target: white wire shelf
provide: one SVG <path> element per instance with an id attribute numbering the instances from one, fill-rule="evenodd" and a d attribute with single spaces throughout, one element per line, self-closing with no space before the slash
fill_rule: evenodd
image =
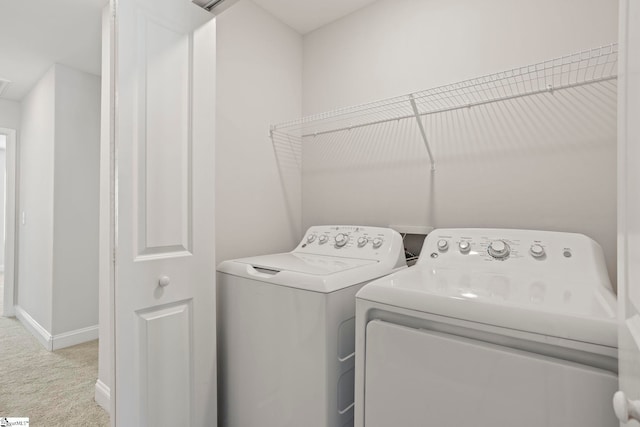
<path id="1" fill-rule="evenodd" d="M 405 95 L 308 116 L 271 126 L 271 137 L 275 134 L 284 134 L 291 137 L 304 138 L 399 120 L 412 118 L 416 119 L 433 165 L 433 158 L 421 120 L 422 116 L 548 92 L 552 93 L 559 90 L 610 80 L 617 78 L 618 45 L 614 43 L 538 63 Z"/>

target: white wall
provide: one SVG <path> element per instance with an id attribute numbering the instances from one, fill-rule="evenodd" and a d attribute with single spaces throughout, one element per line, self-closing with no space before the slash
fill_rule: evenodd
<path id="1" fill-rule="evenodd" d="M 18 130 L 20 126 L 20 103 L 13 101 L 8 100 L 0 99 L 0 127 L 13 129 Z"/>
<path id="2" fill-rule="evenodd" d="M 268 133 L 270 124 L 301 115 L 302 37 L 249 0 L 242 0 L 217 17 L 217 50 L 216 181 L 216 261 L 263 253 L 292 250 L 300 236 L 300 170 L 285 159 L 288 153 L 275 150 Z"/>
<path id="3" fill-rule="evenodd" d="M 27 312 L 37 323 L 48 331 L 52 331 L 52 309 L 51 305 L 53 274 L 53 168 L 55 125 L 55 68 L 51 68 L 22 101 L 22 121 L 20 131 L 20 195 L 18 243 L 18 306 Z"/>
<path id="4" fill-rule="evenodd" d="M 100 130 L 100 77 L 56 64 L 56 92 L 55 105 L 56 117 L 55 140 L 54 209 L 53 259 L 54 264 L 53 279 L 53 335 L 98 325 L 98 227 L 99 205 L 99 152 Z"/>
<path id="5" fill-rule="evenodd" d="M 595 87 L 571 90 L 430 116 L 424 120 L 436 160 L 437 170 L 432 174 L 414 120 L 315 138 L 304 145 L 303 206 L 303 227 L 318 223 L 360 223 L 378 225 L 427 225 L 439 227 L 503 227 L 579 231 L 597 240 L 605 249 L 610 275 L 615 278 L 616 240 L 616 112 L 615 83 Z M 305 115 L 403 94 L 532 63 L 617 41 L 617 3 L 606 0 L 584 2 L 577 0 L 554 1 L 494 0 L 382 0 L 304 37 L 303 108 Z"/>
<path id="6" fill-rule="evenodd" d="M 55 64 L 23 100 L 20 146 L 20 212 L 24 212 L 25 223 L 19 227 L 19 261 L 17 293 L 20 319 L 30 324 L 32 330 L 47 348 L 57 348 L 97 338 L 98 311 L 98 202 L 100 78 Z"/>
<path id="7" fill-rule="evenodd" d="M 19 221 L 18 268 L 17 305 L 50 334 L 52 330 L 53 237 L 53 184 L 54 162 L 55 108 L 55 68 L 51 68 L 22 101 L 20 138 Z M 21 222 L 24 214 L 25 223 Z"/>
<path id="8" fill-rule="evenodd" d="M 429 88 L 537 62 L 585 49 L 617 41 L 617 2 L 609 0 L 542 0 L 538 1 L 520 0 L 379 0 L 371 5 L 305 36 L 304 47 L 303 111 L 305 115 Z"/>

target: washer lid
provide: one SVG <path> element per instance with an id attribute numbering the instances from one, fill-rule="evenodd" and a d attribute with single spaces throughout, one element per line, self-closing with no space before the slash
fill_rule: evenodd
<path id="1" fill-rule="evenodd" d="M 364 265 L 377 264 L 376 260 L 357 259 L 320 255 L 314 255 L 299 253 L 282 253 L 280 254 L 275 254 L 238 259 L 234 262 L 250 265 L 255 268 L 276 272 L 286 271 L 304 274 L 317 275 L 329 275 L 364 266 Z"/>
<path id="2" fill-rule="evenodd" d="M 534 333 L 613 347 L 617 347 L 616 298 L 608 287 L 572 281 L 566 277 L 560 280 L 554 277 L 495 273 L 466 269 L 434 268 L 427 266 L 415 266 L 369 284 L 358 292 L 357 298 L 428 313 Z"/>
<path id="3" fill-rule="evenodd" d="M 391 273 L 399 268 L 407 267 L 390 268 L 386 263 L 375 260 L 359 259 L 296 253 L 282 253 L 227 261 L 223 261 L 217 268 L 218 272 L 256 281 L 303 290 L 324 293 L 328 293 L 364 283 Z"/>

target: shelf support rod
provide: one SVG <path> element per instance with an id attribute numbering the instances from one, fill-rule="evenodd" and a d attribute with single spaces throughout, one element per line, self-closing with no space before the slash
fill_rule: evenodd
<path id="1" fill-rule="evenodd" d="M 431 151 L 429 143 L 421 118 L 413 94 L 409 94 L 409 100 L 411 104 L 420 132 L 428 154 L 431 165 L 431 170 L 435 172 L 435 165 L 434 158 Z"/>

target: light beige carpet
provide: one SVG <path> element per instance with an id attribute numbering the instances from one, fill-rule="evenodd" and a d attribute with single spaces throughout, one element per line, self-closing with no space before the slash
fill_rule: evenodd
<path id="1" fill-rule="evenodd" d="M 4 272 L 3 272 L 1 273 L 0 274 L 0 316 L 4 315 L 3 314 L 4 306 Z"/>
<path id="2" fill-rule="evenodd" d="M 98 365 L 98 340 L 51 352 L 47 351 L 24 328 L 15 318 L 2 318 L 0 320 L 0 417 L 29 417 L 31 426 L 109 426 L 109 416 L 94 400 L 94 388 L 97 377 Z"/>

